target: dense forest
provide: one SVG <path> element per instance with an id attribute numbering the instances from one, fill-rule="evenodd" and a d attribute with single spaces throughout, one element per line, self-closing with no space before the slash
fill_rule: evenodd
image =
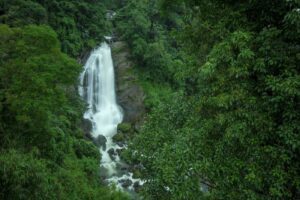
<path id="1" fill-rule="evenodd" d="M 64 1 L 42 0 L 38 1 L 16 0 L 0 0 L 0 128 L 0 199 L 73 199 L 127 199 L 127 197 L 110 189 L 100 182 L 99 173 L 99 152 L 92 142 L 84 139 L 81 127 L 81 122 L 84 105 L 77 93 L 77 80 L 82 68 L 76 61 L 80 54 L 100 42 L 104 33 L 110 29 L 104 18 L 106 9 L 104 4 L 93 1 L 78 0 L 74 1 Z"/>
<path id="2" fill-rule="evenodd" d="M 266 0 L 236 1 L 228 0 L 174 1 L 162 1 L 133 0 L 120 2 L 121 10 L 116 19 L 118 32 L 130 45 L 137 69 L 148 96 L 146 102 L 149 112 L 142 130 L 132 141 L 127 156 L 132 162 L 143 163 L 142 177 L 148 181 L 144 186 L 144 195 L 150 199 L 296 199 L 300 198 L 299 160 L 300 124 L 299 106 L 300 84 L 299 68 L 300 54 L 300 2 L 296 0 L 282 1 Z"/>
<path id="3" fill-rule="evenodd" d="M 233 200 L 300 199 L 300 75 L 300 4 L 298 0 L 116 0 L 0 0 L 0 199 L 131 199 L 126 195 L 105 185 L 99 177 L 99 151 L 93 143 L 85 138 L 82 128 L 82 118 L 85 105 L 77 93 L 78 78 L 82 68 L 80 63 L 85 54 L 102 42 L 104 35 L 114 33 L 118 40 L 126 41 L 130 48 L 131 58 L 135 64 L 134 71 L 146 95 L 145 104 L 147 112 L 143 124 L 136 135 L 131 136 L 127 150 L 121 155 L 126 162 L 143 166 L 138 176 L 146 182 L 139 193 L 141 199 L 183 200 L 220 199 Z M 114 10 L 116 14 L 111 22 L 106 20 L 106 10 Z"/>

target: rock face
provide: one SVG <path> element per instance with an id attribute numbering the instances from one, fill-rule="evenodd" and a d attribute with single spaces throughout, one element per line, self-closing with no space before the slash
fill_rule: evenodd
<path id="1" fill-rule="evenodd" d="M 142 89 L 137 83 L 137 79 L 133 71 L 133 63 L 129 60 L 130 53 L 128 48 L 125 42 L 118 41 L 111 45 L 112 49 L 112 55 L 114 63 L 116 76 L 116 80 L 117 98 L 119 104 L 123 108 L 124 112 L 124 121 L 129 123 L 134 124 L 141 120 L 145 112 L 145 108 L 143 102 L 144 98 L 144 94 Z"/>
<path id="2" fill-rule="evenodd" d="M 96 144 L 96 146 L 100 148 L 101 147 L 104 149 L 102 150 L 106 150 L 106 145 L 107 139 L 104 137 L 106 136 L 100 135 L 95 139 L 94 140 L 94 144 Z"/>
<path id="3" fill-rule="evenodd" d="M 93 126 L 91 121 L 87 119 L 83 119 L 82 122 L 82 123 L 81 127 L 86 137 L 91 139 L 90 133 L 92 130 Z"/>

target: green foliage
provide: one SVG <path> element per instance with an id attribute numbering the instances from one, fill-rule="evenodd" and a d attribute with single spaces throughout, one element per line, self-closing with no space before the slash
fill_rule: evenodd
<path id="1" fill-rule="evenodd" d="M 0 159 L 0 178 L 1 182 L 0 197 L 2 199 L 34 199 L 38 200 L 51 199 L 97 199 L 101 196 L 101 199 L 108 199 L 121 200 L 128 199 L 120 193 L 111 192 L 108 188 L 99 185 L 95 179 L 98 161 L 90 158 L 85 158 L 81 160 L 77 160 L 70 156 L 64 162 L 63 166 L 55 169 L 50 168 L 51 164 L 48 160 L 40 159 L 35 156 L 34 153 L 27 154 L 13 150 L 8 150 L 10 151 L 1 152 Z"/>
<path id="2" fill-rule="evenodd" d="M 109 24 L 107 24 L 105 17 L 105 8 L 103 3 L 95 1 L 89 1 L 85 0 L 77 1 L 55 1 L 52 0 L 48 1 L 37 1 L 42 5 L 48 10 L 49 19 L 48 22 L 56 31 L 62 44 L 63 51 L 71 55 L 75 56 L 79 56 L 82 51 L 87 49 L 95 47 L 95 41 L 99 42 L 103 40 L 103 35 L 108 33 Z"/>
<path id="3" fill-rule="evenodd" d="M 164 28 L 169 22 L 167 17 L 160 17 L 158 10 L 158 3 L 155 1 L 150 1 L 144 0 L 142 1 L 128 1 L 125 7 L 118 12 L 116 19 L 117 29 L 123 39 L 127 40 L 132 50 L 132 54 L 143 72 L 149 74 L 147 78 L 153 81 L 159 80 L 162 81 L 168 81 L 172 82 L 174 78 L 173 75 L 176 71 L 176 67 L 178 66 L 177 57 L 179 56 L 176 49 L 171 45 L 177 43 L 168 34 Z M 151 77 L 157 77 L 154 79 Z"/>
<path id="4" fill-rule="evenodd" d="M 103 2 L 97 2 L 84 0 L 76 1 L 31 0 L 32 1 L 18 0 L 2 0 L 0 3 L 1 6 L 0 11 L 0 22 L 16 27 L 32 24 L 46 24 L 52 27 L 56 32 L 61 43 L 62 49 L 64 52 L 74 57 L 80 56 L 88 50 L 95 47 L 95 45 L 103 40 L 103 35 L 109 33 L 110 24 L 105 19 L 105 8 Z"/>
<path id="5" fill-rule="evenodd" d="M 84 157 L 94 158 L 95 160 L 100 159 L 99 151 L 96 149 L 92 143 L 82 139 L 80 140 L 74 140 L 73 144 L 73 148 L 75 149 L 76 156 L 79 158 L 86 158 Z"/>
<path id="6" fill-rule="evenodd" d="M 23 154 L 13 150 L 6 152 L 1 152 L 0 161 L 0 182 L 1 186 L 0 193 L 0 198 L 3 199 L 54 199 L 55 195 L 54 191 L 57 189 L 57 185 L 55 184 L 55 180 L 49 176 L 49 172 L 46 167 L 46 163 L 41 160 L 35 159 L 32 154 Z"/>
<path id="7" fill-rule="evenodd" d="M 299 19 L 299 1 L 238 1 L 224 0 L 202 1 L 166 1 L 145 1 L 137 3 L 131 1 L 120 11 L 124 19 L 119 22 L 118 27 L 123 36 L 129 43 L 134 57 L 138 63 L 144 89 L 147 95 L 146 102 L 152 108 L 142 129 L 129 146 L 128 152 L 123 153 L 135 164 L 139 163 L 144 166 L 140 176 L 147 180 L 142 193 L 148 199 L 299 199 L 300 182 L 299 169 L 300 128 L 299 101 Z M 166 85 L 172 87 L 164 91 L 180 90 L 178 92 L 165 92 L 160 88 Z M 168 20 L 169 16 L 177 16 L 176 20 Z M 132 24 L 137 26 L 141 29 L 136 31 Z M 138 25 L 138 21 L 143 21 L 143 25 Z"/>
<path id="8" fill-rule="evenodd" d="M 249 33 L 241 32 L 235 32 L 227 39 L 215 47 L 209 56 L 208 62 L 200 69 L 200 85 L 207 84 L 199 89 L 201 98 L 199 103 L 200 115 L 203 119 L 198 122 L 202 126 L 199 127 L 201 146 L 205 158 L 205 162 L 200 163 L 201 174 L 205 174 L 209 180 L 217 186 L 213 188 L 211 196 L 217 198 L 223 197 L 237 199 L 255 199 L 292 198 L 296 195 L 293 188 L 297 188 L 298 181 L 294 182 L 295 174 L 295 167 L 299 164 L 295 163 L 296 150 L 300 144 L 295 144 L 296 149 L 291 148 L 289 142 L 300 142 L 297 134 L 299 127 L 295 124 L 299 119 L 297 112 L 297 105 L 294 99 L 297 98 L 297 92 L 292 94 L 287 93 L 278 95 L 270 91 L 269 78 L 283 77 L 288 70 L 289 78 L 294 79 L 296 65 L 289 61 L 285 64 L 274 62 L 273 67 L 268 66 L 269 59 L 277 59 L 279 54 L 282 60 L 285 56 L 282 47 L 276 49 L 276 43 L 283 45 L 276 37 L 278 31 L 268 30 L 268 36 L 261 41 L 261 37 L 267 32 L 263 31 L 255 40 Z M 268 40 L 273 42 L 274 56 L 269 51 L 267 60 L 261 58 L 261 51 L 269 46 L 265 44 Z M 280 66 L 289 66 L 284 69 L 285 72 L 275 70 Z M 287 144 L 282 138 L 283 135 L 288 136 L 290 140 Z M 260 45 L 259 50 L 254 50 L 256 41 Z M 294 91 L 294 85 L 286 85 L 288 89 Z M 295 58 L 293 54 L 286 56 L 290 59 Z M 271 102 L 275 99 L 279 100 L 278 104 Z M 201 142 L 214 141 L 208 145 Z M 282 116 L 289 116 L 287 121 Z M 284 98 L 287 94 L 289 100 Z M 286 166 L 291 166 L 287 171 Z M 253 47 L 254 51 L 249 48 Z"/>
<path id="9" fill-rule="evenodd" d="M 122 123 L 118 125 L 118 131 L 120 131 L 124 133 L 128 133 L 131 129 L 132 128 L 130 123 Z"/>
<path id="10" fill-rule="evenodd" d="M 202 195 L 200 189 L 200 182 L 199 177 L 195 175 L 192 168 L 194 164 L 193 161 L 197 155 L 196 152 L 191 153 L 192 141 L 188 141 L 190 136 L 183 126 L 190 115 L 189 105 L 180 103 L 185 100 L 181 95 L 173 94 L 172 98 L 154 107 L 141 131 L 141 133 L 137 135 L 133 142 L 129 147 L 132 162 L 141 162 L 145 168 L 141 171 L 143 179 L 149 180 L 144 186 L 144 194 L 151 199 L 179 199 L 199 199 Z M 196 149 L 192 150 L 201 151 Z"/>
<path id="11" fill-rule="evenodd" d="M 31 24 L 46 24 L 47 22 L 47 12 L 45 8 L 39 4 L 33 1 L 15 0 L 2 0 L 0 3 L 1 7 L 1 11 L 0 22 L 14 26 L 21 26 Z"/>
<path id="12" fill-rule="evenodd" d="M 1 56 L 4 62 L 0 70 L 2 103 L 5 109 L 3 112 L 12 113 L 8 115 L 3 114 L 3 122 L 10 124 L 7 128 L 17 136 L 24 137 L 24 144 L 41 143 L 42 146 L 42 141 L 48 141 L 50 136 L 54 136 L 52 132 L 61 132 L 59 138 L 64 130 L 69 134 L 68 125 L 69 121 L 62 121 L 61 125 L 52 130 L 51 125 L 56 122 L 55 116 L 68 119 L 64 114 L 64 110 L 70 106 L 66 97 L 65 92 L 66 86 L 74 84 L 77 76 L 80 71 L 80 66 L 76 62 L 60 52 L 59 47 L 59 43 L 54 32 L 48 27 L 27 26 L 22 29 L 9 29 L 5 26 L 0 26 L 1 32 L 10 32 L 7 34 L 1 34 Z M 45 134 L 40 135 L 41 131 Z"/>
<path id="13" fill-rule="evenodd" d="M 29 25 L 22 28 L 11 28 L 6 25 L 0 25 L 0 116 L 0 195 L 0 199 L 99 199 L 127 199 L 127 197 L 120 193 L 101 185 L 98 172 L 99 168 L 98 164 L 100 159 L 99 152 L 92 142 L 83 140 L 83 134 L 80 128 L 83 106 L 76 93 L 76 84 L 81 68 L 73 59 L 61 52 L 56 33 L 48 26 Z"/>
<path id="14" fill-rule="evenodd" d="M 146 108 L 150 110 L 152 108 L 153 108 L 161 103 L 165 101 L 169 101 L 167 100 L 173 97 L 171 95 L 173 92 L 168 84 L 158 83 L 154 83 L 150 81 L 147 80 L 147 77 L 149 76 L 145 76 L 145 72 L 143 75 L 141 71 L 139 72 L 139 83 L 143 88 L 144 91 L 146 95 L 146 97 L 144 101 Z"/>
<path id="15" fill-rule="evenodd" d="M 145 102 L 149 112 L 141 133 L 137 134 L 123 155 L 125 159 L 144 167 L 135 174 L 147 181 L 142 192 L 145 199 L 289 199 L 299 199 L 300 181 L 299 171 L 300 133 L 299 97 L 300 91 L 299 60 L 300 23 L 299 0 L 281 1 L 265 0 L 238 1 L 228 0 L 178 1 L 162 0 L 122 1 L 115 1 L 111 8 L 119 8 L 114 23 L 120 37 L 128 42 L 138 67 L 137 71 L 147 96 Z M 74 57 L 93 47 L 112 26 L 105 21 L 104 14 L 108 1 L 1 0 L 0 5 L 0 22 L 8 25 L 0 25 L 0 199 L 99 199 L 127 199 L 122 195 L 100 185 L 98 178 L 98 152 L 92 144 L 82 139 L 82 133 L 79 128 L 83 105 L 76 95 L 75 83 L 81 67 L 59 49 Z"/>

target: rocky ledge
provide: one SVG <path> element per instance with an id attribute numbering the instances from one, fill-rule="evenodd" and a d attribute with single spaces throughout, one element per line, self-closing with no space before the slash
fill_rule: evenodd
<path id="1" fill-rule="evenodd" d="M 133 64 L 130 59 L 130 52 L 128 47 L 125 42 L 118 41 L 111 44 L 113 61 L 114 61 L 115 71 L 116 77 L 116 88 L 118 104 L 123 108 L 124 112 L 124 122 L 129 123 L 133 125 L 137 125 L 140 120 L 142 119 L 145 112 L 144 102 L 144 93 L 141 87 L 137 83 L 137 78 L 133 71 Z"/>

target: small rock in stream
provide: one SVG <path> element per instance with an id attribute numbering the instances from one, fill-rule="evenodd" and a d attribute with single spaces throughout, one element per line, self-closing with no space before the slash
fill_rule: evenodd
<path id="1" fill-rule="evenodd" d="M 121 162 L 117 164 L 118 171 L 119 170 L 124 172 L 125 170 L 125 172 L 129 170 L 130 168 L 130 166 L 128 164 Z"/>
<path id="2" fill-rule="evenodd" d="M 140 190 L 141 186 L 139 182 L 140 181 L 136 181 L 136 183 L 135 181 L 133 187 L 136 193 L 137 192 Z"/>
<path id="3" fill-rule="evenodd" d="M 116 155 L 117 157 L 117 155 L 116 151 L 112 148 L 107 151 L 107 152 L 112 160 L 116 159 L 115 158 Z"/>
<path id="4" fill-rule="evenodd" d="M 125 150 L 121 149 L 116 149 L 116 152 L 120 157 L 121 153 Z"/>
<path id="5" fill-rule="evenodd" d="M 94 144 L 95 142 L 96 146 L 100 148 L 101 146 L 105 152 L 106 148 L 106 144 L 107 140 L 105 136 L 101 135 L 100 135 L 95 139 L 94 140 Z"/>
<path id="6" fill-rule="evenodd" d="M 123 180 L 119 180 L 119 183 L 123 186 L 121 187 L 127 188 L 133 184 L 133 182 L 129 179 L 121 179 Z"/>

